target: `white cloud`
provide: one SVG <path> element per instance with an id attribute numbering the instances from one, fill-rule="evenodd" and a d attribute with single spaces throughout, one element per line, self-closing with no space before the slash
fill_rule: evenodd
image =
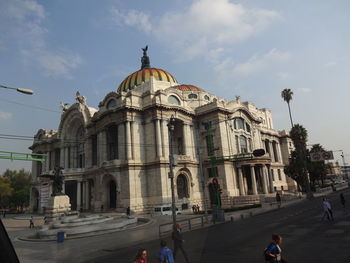
<path id="1" fill-rule="evenodd" d="M 299 88 L 297 89 L 303 93 L 307 93 L 311 92 L 311 89 L 309 88 Z"/>
<path id="2" fill-rule="evenodd" d="M 290 76 L 290 74 L 286 72 L 280 72 L 276 75 L 282 80 L 287 80 Z"/>
<path id="3" fill-rule="evenodd" d="M 183 60 L 205 55 L 213 49 L 222 48 L 220 49 L 229 48 L 233 44 L 242 41 L 259 33 L 281 16 L 275 11 L 260 9 L 247 9 L 243 5 L 233 3 L 228 0 L 196 0 L 189 6 L 180 12 L 169 12 L 159 17 L 154 17 L 154 23 L 152 24 L 148 16 L 140 11 L 131 10 L 126 12 L 122 12 L 115 8 L 112 10 L 113 19 L 118 26 L 124 25 L 133 26 L 145 32 L 153 35 L 161 42 L 169 47 L 176 52 L 178 59 Z"/>
<path id="4" fill-rule="evenodd" d="M 71 77 L 70 71 L 78 66 L 82 60 L 79 55 L 68 51 L 63 52 L 59 50 L 52 50 L 46 46 L 45 35 L 48 31 L 42 24 L 47 15 L 46 14 L 44 7 L 34 0 L 12 0 L 10 1 L 0 1 L 0 30 L 4 32 L 1 46 L 3 50 L 6 47 L 16 48 L 20 55 L 27 60 L 30 60 L 28 64 L 32 65 L 33 63 L 44 69 L 44 72 L 49 76 L 56 76 Z"/>
<path id="5" fill-rule="evenodd" d="M 125 14 L 120 11 L 116 8 L 112 8 L 111 10 L 112 16 L 112 20 L 118 25 L 122 25 L 124 24 L 130 26 L 134 26 L 147 33 L 151 31 L 152 30 L 152 26 L 148 15 L 140 11 L 136 10 L 130 10 L 125 13 Z"/>
<path id="6" fill-rule="evenodd" d="M 37 50 L 30 52 L 27 50 L 22 50 L 22 54 L 32 60 L 35 60 L 45 71 L 45 75 L 54 77 L 63 76 L 69 78 L 71 77 L 70 71 L 78 67 L 82 62 L 82 60 L 80 56 L 71 52 L 67 51 L 59 51 L 53 52 L 46 50 Z"/>
<path id="7" fill-rule="evenodd" d="M 324 67 L 328 67 L 327 68 L 336 66 L 338 63 L 335 61 L 330 61 L 326 63 L 325 62 Z"/>
<path id="8" fill-rule="evenodd" d="M 12 113 L 0 111 L 0 120 L 7 120 L 11 119 L 13 115 L 12 114 Z"/>
<path id="9" fill-rule="evenodd" d="M 275 63 L 282 62 L 287 60 L 290 58 L 290 54 L 287 52 L 283 52 L 276 49 L 272 49 L 267 53 L 261 56 L 254 55 L 253 57 L 252 57 L 246 62 L 240 64 L 236 64 L 233 69 L 233 73 L 237 75 L 245 76 L 253 74 L 262 70 Z"/>

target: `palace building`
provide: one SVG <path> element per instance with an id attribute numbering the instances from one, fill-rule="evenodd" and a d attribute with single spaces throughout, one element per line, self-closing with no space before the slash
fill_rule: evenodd
<path id="1" fill-rule="evenodd" d="M 171 204 L 171 195 L 169 159 L 170 152 L 174 154 L 174 166 L 175 196 L 177 207 L 188 210 L 194 204 L 210 207 L 220 202 L 222 207 L 234 207 L 239 205 L 259 202 L 259 197 L 273 194 L 277 190 L 294 190 L 295 184 L 284 173 L 284 167 L 288 161 L 292 145 L 287 132 L 274 130 L 271 110 L 264 108 L 259 110 L 252 102 L 241 102 L 239 95 L 233 100 L 225 100 L 193 85 L 180 84 L 174 76 L 165 70 L 151 67 L 146 46 L 141 62 L 141 69 L 127 76 L 115 91 L 108 93 L 98 105 L 98 109 L 88 106 L 86 98 L 77 92 L 76 103 L 68 107 L 62 104 L 62 116 L 57 130 L 40 129 L 35 136 L 33 144 L 30 148 L 33 152 L 46 154 L 45 163 L 33 162 L 32 173 L 31 207 L 33 211 L 43 211 L 51 192 L 50 182 L 40 175 L 52 173 L 55 166 L 61 166 L 65 177 L 63 190 L 70 198 L 72 210 L 87 211 L 116 210 L 124 211 L 128 207 L 137 212 L 152 212 L 156 206 Z M 174 130 L 170 136 L 168 124 L 172 117 Z M 265 149 L 260 156 L 251 154 L 255 149 Z M 218 185 L 213 183 L 213 177 L 217 180 Z M 170 151 L 170 138 L 172 147 Z"/>

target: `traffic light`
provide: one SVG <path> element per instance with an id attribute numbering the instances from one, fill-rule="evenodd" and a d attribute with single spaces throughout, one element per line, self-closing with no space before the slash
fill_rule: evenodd
<path id="1" fill-rule="evenodd" d="M 213 178 L 212 180 L 213 188 L 216 190 L 218 190 L 219 186 L 218 179 L 217 178 Z"/>

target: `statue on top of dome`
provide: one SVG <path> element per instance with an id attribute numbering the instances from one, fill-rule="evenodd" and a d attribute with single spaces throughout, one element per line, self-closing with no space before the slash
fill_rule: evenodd
<path id="1" fill-rule="evenodd" d="M 143 52 L 143 57 L 141 59 L 141 64 L 142 62 L 141 69 L 147 68 L 150 68 L 150 60 L 148 56 L 147 55 L 148 46 L 147 44 L 145 48 L 142 48 Z"/>

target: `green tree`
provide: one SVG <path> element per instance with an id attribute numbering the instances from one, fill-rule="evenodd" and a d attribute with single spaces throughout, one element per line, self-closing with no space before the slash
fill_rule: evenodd
<path id="1" fill-rule="evenodd" d="M 8 204 L 8 200 L 11 195 L 13 191 L 13 190 L 11 187 L 9 179 L 4 177 L 0 176 L 0 206 L 2 207 L 6 207 Z"/>
<path id="2" fill-rule="evenodd" d="M 22 209 L 29 204 L 30 192 L 30 184 L 31 182 L 30 173 L 22 169 L 18 171 L 14 170 L 10 170 L 8 169 L 3 173 L 3 177 L 8 179 L 8 180 L 13 191 L 9 198 L 10 205 L 16 207 L 20 207 L 22 211 Z"/>
<path id="3" fill-rule="evenodd" d="M 293 93 L 291 89 L 284 89 L 281 93 L 281 97 L 282 97 L 284 101 L 286 101 L 288 106 L 290 119 L 291 123 L 291 127 L 293 128 L 294 124 L 293 126 L 292 114 L 291 116 L 290 102 L 292 99 Z"/>
<path id="4" fill-rule="evenodd" d="M 315 187 L 316 181 L 320 184 L 319 181 L 321 181 L 322 188 L 324 185 L 324 180 L 325 176 L 327 173 L 327 166 L 324 161 L 312 162 L 311 159 L 308 165 L 308 169 L 312 186 Z M 324 152 L 325 150 L 320 144 L 317 144 L 313 145 L 310 151 L 310 153 L 320 152 Z"/>
<path id="5" fill-rule="evenodd" d="M 308 134 L 306 129 L 302 125 L 296 124 L 291 128 L 290 135 L 295 147 L 295 151 L 293 151 L 291 157 L 289 165 L 285 169 L 285 173 L 292 178 L 298 183 L 298 188 L 301 187 L 302 191 L 307 193 L 308 197 L 310 198 L 312 197 L 310 189 L 310 185 L 308 177 L 308 152 L 306 146 Z"/>

